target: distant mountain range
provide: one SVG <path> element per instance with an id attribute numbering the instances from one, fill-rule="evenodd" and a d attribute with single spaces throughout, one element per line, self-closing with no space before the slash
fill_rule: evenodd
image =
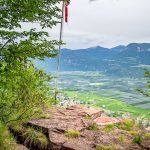
<path id="1" fill-rule="evenodd" d="M 113 48 L 106 48 L 99 46 L 89 48 L 85 49 L 69 50 L 71 49 L 62 49 L 61 52 L 61 61 L 60 70 L 63 71 L 101 71 L 110 75 L 129 76 L 139 76 L 143 75 L 143 69 L 145 68 L 149 68 L 150 64 L 150 43 L 132 43 L 126 46 L 121 45 Z M 46 65 L 48 70 L 56 70 L 56 67 L 57 63 L 56 59 L 45 59 L 45 62 L 39 62 L 43 65 Z"/>

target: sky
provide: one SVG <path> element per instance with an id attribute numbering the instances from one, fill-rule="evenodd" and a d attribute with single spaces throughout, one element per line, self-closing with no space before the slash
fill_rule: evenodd
<path id="1" fill-rule="evenodd" d="M 65 48 L 75 49 L 84 48 L 98 46 L 98 45 L 106 47 L 113 47 L 119 45 L 126 45 L 133 42 L 143 43 L 145 42 L 150 43 L 150 0 L 95 0 L 91 2 L 88 0 L 71 0 L 69 7 L 69 22 L 64 24 L 63 39 L 66 43 Z M 59 25 L 50 32 L 51 37 L 57 39 L 59 34 Z"/>

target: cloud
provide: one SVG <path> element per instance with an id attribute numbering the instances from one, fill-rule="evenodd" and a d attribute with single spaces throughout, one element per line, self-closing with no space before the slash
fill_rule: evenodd
<path id="1" fill-rule="evenodd" d="M 66 43 L 65 47 L 73 49 L 81 48 L 85 48 L 100 45 L 106 47 L 113 47 L 117 45 L 126 45 L 132 42 L 150 42 L 150 16 L 149 18 L 150 10 L 149 8 L 150 4 L 150 0 L 99 0 L 92 2 L 88 0 L 73 0 L 69 6 L 69 24 L 64 24 L 63 39 Z M 50 29 L 45 29 L 50 35 L 52 40 L 53 39 L 59 40 L 60 24 L 55 27 L 56 28 Z M 31 27 L 35 27 L 35 25 L 31 24 L 27 26 L 27 28 Z"/>
<path id="2" fill-rule="evenodd" d="M 100 45 L 107 47 L 111 47 L 122 44 L 127 44 L 131 42 L 150 42 L 150 32 L 149 28 L 150 24 L 150 16 L 149 18 L 150 10 L 149 8 L 150 4 L 150 0 L 98 0 L 92 3 L 89 3 L 89 0 L 75 0 L 77 1 L 72 1 L 69 7 L 69 23 L 64 25 L 64 38 L 69 48 L 84 48 L 84 47 Z"/>

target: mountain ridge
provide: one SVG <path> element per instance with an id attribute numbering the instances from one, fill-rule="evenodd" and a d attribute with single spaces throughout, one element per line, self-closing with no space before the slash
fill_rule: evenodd
<path id="1" fill-rule="evenodd" d="M 138 67 L 138 68 L 135 66 L 150 66 L 150 43 L 131 43 L 126 46 L 122 45 L 121 45 L 111 48 L 107 48 L 99 46 L 92 47 L 90 48 L 73 50 L 67 49 L 62 49 L 61 52 L 61 57 L 60 70 L 63 71 L 101 71 L 110 75 L 129 76 L 138 76 L 142 75 L 143 77 L 143 67 Z M 54 59 L 48 59 L 46 58 L 44 63 L 48 65 L 48 70 L 56 70 L 57 63 L 56 58 Z"/>
<path id="2" fill-rule="evenodd" d="M 88 50 L 91 49 L 89 50 L 98 49 L 102 49 L 113 50 L 120 49 L 124 50 L 122 49 L 126 50 L 128 48 L 135 48 L 139 47 L 144 48 L 150 48 L 150 43 L 130 43 L 126 45 L 119 45 L 109 48 L 98 45 L 93 47 L 84 48 L 80 49 L 76 49 L 64 48 L 61 50 L 69 50 L 73 51 L 78 50 Z"/>

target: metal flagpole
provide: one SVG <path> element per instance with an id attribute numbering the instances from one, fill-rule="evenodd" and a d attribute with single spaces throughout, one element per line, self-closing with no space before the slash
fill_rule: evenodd
<path id="1" fill-rule="evenodd" d="M 61 49 L 61 45 L 60 43 L 59 46 L 57 60 L 57 77 L 55 81 L 55 91 L 54 95 L 55 101 L 57 99 L 57 95 L 58 91 L 57 92 L 58 86 L 58 82 L 60 67 L 60 61 Z M 59 42 L 61 43 L 63 34 L 63 30 L 64 18 L 64 11 L 65 1 L 63 0 L 62 5 L 62 11 L 61 22 L 60 29 Z"/>

